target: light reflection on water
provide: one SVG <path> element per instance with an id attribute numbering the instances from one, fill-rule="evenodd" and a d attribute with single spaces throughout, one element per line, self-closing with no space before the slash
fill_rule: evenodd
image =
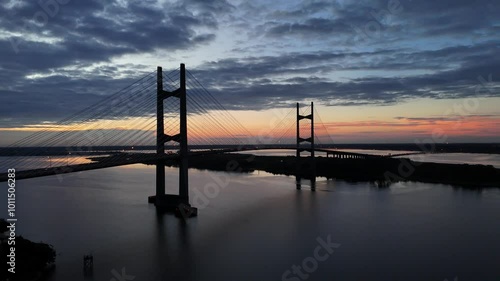
<path id="1" fill-rule="evenodd" d="M 66 156 L 29 156 L 7 157 L 0 157 L 0 171 L 8 169 L 14 168 L 19 171 L 25 170 L 56 167 L 89 163 L 93 162 L 87 158 L 91 156 L 77 156 L 68 155 Z M 100 155 L 98 156 L 92 156 L 93 157 L 103 157 L 106 155 Z"/>
<path id="2" fill-rule="evenodd" d="M 318 237 L 325 238 L 330 235 L 333 242 L 342 244 L 306 280 L 442 280 L 456 276 L 461 280 L 495 280 L 500 274 L 497 262 L 500 258 L 500 224 L 500 199 L 497 188 L 480 192 L 453 188 L 449 186 L 417 183 L 403 183 L 381 189 L 370 183 L 349 183 L 318 178 L 316 191 L 308 190 L 308 180 L 303 180 L 303 190 L 295 190 L 295 177 L 277 176 L 263 172 L 244 174 L 190 170 L 190 190 L 191 202 L 198 207 L 208 202 L 199 212 L 199 216 L 184 223 L 172 215 L 162 216 L 156 214 L 155 208 L 147 203 L 147 196 L 154 194 L 155 171 L 154 166 L 134 165 L 64 175 L 61 182 L 55 176 L 18 181 L 18 233 L 35 241 L 43 241 L 53 244 L 58 252 L 56 271 L 50 280 L 84 280 L 82 272 L 82 256 L 90 252 L 94 254 L 94 276 L 88 280 L 112 280 L 111 270 L 126 268 L 126 273 L 135 276 L 137 280 L 280 280 L 284 272 L 313 254 Z M 200 199 L 208 183 L 213 183 L 217 179 L 229 183 L 219 189 L 218 195 Z M 177 168 L 166 168 L 168 193 L 177 192 L 178 176 Z M 2 189 L 0 200 L 6 201 L 6 189 Z"/>
<path id="3" fill-rule="evenodd" d="M 389 194 L 394 195 L 410 193 L 424 191 L 430 189 L 433 185 L 422 184 L 418 184 L 414 182 L 401 182 L 393 183 L 388 187 L 381 187 L 375 182 L 365 182 L 349 183 L 342 181 L 338 181 L 334 179 L 317 178 L 315 186 L 317 191 L 331 192 L 348 194 L 354 196 L 369 196 L 374 193 L 386 192 Z M 308 188 L 312 187 L 309 180 L 301 180 L 302 184 L 302 187 Z"/>

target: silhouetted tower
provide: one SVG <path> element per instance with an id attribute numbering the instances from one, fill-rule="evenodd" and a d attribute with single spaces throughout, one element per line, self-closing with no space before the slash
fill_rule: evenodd
<path id="1" fill-rule="evenodd" d="M 186 85 L 185 64 L 180 64 L 180 88 L 172 92 L 165 91 L 163 88 L 163 79 L 162 68 L 158 66 L 157 73 L 157 136 L 156 143 L 158 160 L 156 164 L 156 196 L 150 197 L 150 202 L 155 204 L 158 207 L 169 209 L 174 209 L 182 205 L 189 206 L 188 171 L 187 113 L 186 96 Z M 165 195 L 165 143 L 170 141 L 178 142 L 180 146 L 179 157 L 180 157 L 179 170 L 179 195 Z M 178 98 L 180 101 L 180 124 L 179 133 L 175 135 L 166 135 L 164 131 L 164 100 L 170 98 Z"/>
<path id="2" fill-rule="evenodd" d="M 309 151 L 311 156 L 310 157 L 310 163 L 311 188 L 313 189 L 315 188 L 316 168 L 315 154 L 314 131 L 314 105 L 311 101 L 311 113 L 308 115 L 300 115 L 299 103 L 297 103 L 297 112 L 296 131 L 297 129 L 296 138 L 296 185 L 297 189 L 301 189 L 300 182 L 300 175 L 302 166 L 301 151 Z M 300 135 L 300 120 L 307 119 L 311 120 L 311 132 L 310 137 L 306 138 L 302 138 Z M 302 148 L 301 145 L 302 142 L 310 142 L 310 148 Z"/>

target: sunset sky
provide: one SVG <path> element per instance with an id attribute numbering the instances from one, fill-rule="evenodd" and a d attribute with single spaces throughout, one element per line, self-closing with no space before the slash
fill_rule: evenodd
<path id="1" fill-rule="evenodd" d="M 124 1 L 26 0 L 11 0 L 0 3 L 0 145 L 7 145 L 38 130 L 81 110 L 161 66 L 166 70 L 176 69 L 182 62 L 235 118 L 253 134 L 265 134 L 272 130 L 275 122 L 299 102 L 305 105 L 313 101 L 324 125 L 317 129 L 317 134 L 325 134 L 325 126 L 335 143 L 370 143 L 413 142 L 438 136 L 445 142 L 500 142 L 500 2 L 496 0 L 469 1 L 460 0 L 304 1 L 280 0 L 271 1 L 201 0 L 176 1 L 160 0 Z M 126 123 L 113 124 L 113 128 L 128 129 Z M 212 132 L 215 137 L 224 137 L 224 132 Z"/>

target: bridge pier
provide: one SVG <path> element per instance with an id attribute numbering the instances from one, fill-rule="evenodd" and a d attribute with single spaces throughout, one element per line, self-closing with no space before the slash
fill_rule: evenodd
<path id="1" fill-rule="evenodd" d="M 297 174 L 295 179 L 296 181 L 296 188 L 297 190 L 301 190 L 302 184 L 301 180 L 303 179 L 299 176 Z M 313 191 L 315 191 L 316 185 L 316 179 L 314 178 L 312 179 L 310 179 L 310 184 L 312 192 Z"/>
<path id="2" fill-rule="evenodd" d="M 296 131 L 296 188 L 301 189 L 300 177 L 302 165 L 302 160 L 300 155 L 301 151 L 307 150 L 311 153 L 310 160 L 311 186 L 311 190 L 315 190 L 316 182 L 316 163 L 315 154 L 314 131 L 314 105 L 311 101 L 311 114 L 307 115 L 300 115 L 299 103 L 296 104 L 297 111 Z M 300 119 L 311 119 L 311 133 L 309 138 L 300 138 Z M 303 142 L 310 142 L 310 149 L 301 149 L 299 145 Z"/>
<path id="3" fill-rule="evenodd" d="M 156 164 L 156 194 L 148 198 L 148 203 L 154 203 L 158 210 L 173 211 L 185 218 L 197 215 L 197 209 L 191 206 L 189 202 L 188 175 L 187 112 L 186 82 L 185 65 L 181 63 L 180 70 L 180 88 L 172 92 L 165 91 L 163 88 L 163 79 L 162 68 L 158 66 L 157 73 L 157 136 L 156 143 L 158 160 Z M 165 161 L 161 159 L 165 154 L 165 142 L 174 141 L 180 143 L 180 148 L 179 155 L 180 159 L 179 168 L 179 195 L 169 194 L 165 194 Z M 171 136 L 164 133 L 164 100 L 170 97 L 179 98 L 180 102 L 180 125 L 179 134 Z"/>
<path id="4" fill-rule="evenodd" d="M 164 161 L 158 160 L 156 164 L 156 196 L 160 195 L 160 196 L 165 194 L 165 165 Z"/>

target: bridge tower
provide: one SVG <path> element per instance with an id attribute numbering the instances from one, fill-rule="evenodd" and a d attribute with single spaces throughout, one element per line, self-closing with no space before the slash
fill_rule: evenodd
<path id="1" fill-rule="evenodd" d="M 298 102 L 296 105 L 297 109 L 296 134 L 296 185 L 297 189 L 301 189 L 301 171 L 303 162 L 301 158 L 301 151 L 310 151 L 310 159 L 309 163 L 310 167 L 311 187 L 314 191 L 315 188 L 316 174 L 315 145 L 314 140 L 314 104 L 315 103 L 311 102 L 311 113 L 308 115 L 301 115 L 299 110 L 300 106 Z M 302 138 L 300 135 L 300 120 L 307 119 L 311 120 L 311 130 L 310 137 L 306 138 Z M 302 142 L 310 142 L 310 148 L 302 148 L 301 145 Z"/>
<path id="2" fill-rule="evenodd" d="M 154 203 L 157 208 L 168 210 L 175 210 L 180 208 L 184 211 L 189 210 L 191 216 L 197 208 L 192 208 L 189 203 L 188 174 L 187 112 L 186 81 L 186 77 L 185 64 L 180 64 L 180 87 L 172 92 L 163 90 L 163 80 L 162 67 L 157 67 L 157 130 L 156 145 L 157 149 L 156 153 L 159 159 L 156 164 L 156 196 L 149 196 L 149 202 Z M 179 155 L 180 159 L 179 166 L 179 195 L 165 194 L 165 143 L 172 141 L 179 143 L 180 147 Z M 175 135 L 166 135 L 164 131 L 164 101 L 169 98 L 178 98 L 180 101 L 180 124 L 179 133 Z"/>

